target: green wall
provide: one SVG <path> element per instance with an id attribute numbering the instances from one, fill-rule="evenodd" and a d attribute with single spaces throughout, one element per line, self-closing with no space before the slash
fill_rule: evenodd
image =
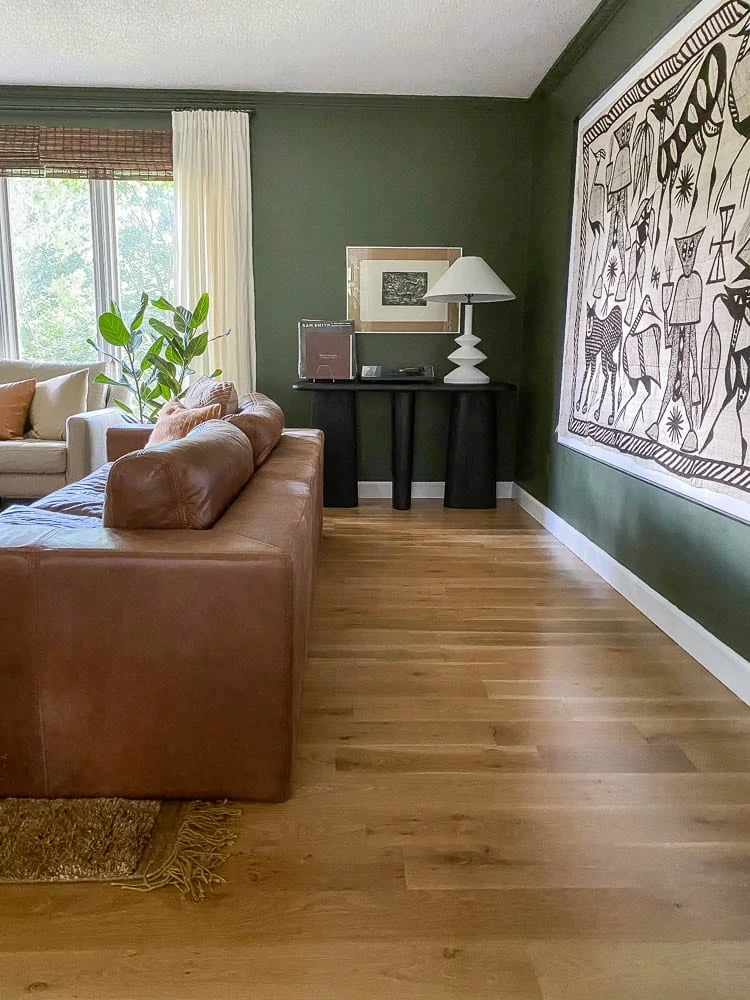
<path id="1" fill-rule="evenodd" d="M 520 401 L 517 480 L 526 489 L 668 599 L 744 656 L 750 658 L 750 633 L 746 627 L 750 591 L 750 528 L 561 446 L 554 442 L 565 317 L 571 217 L 572 172 L 577 117 L 651 46 L 693 4 L 678 0 L 627 0 L 607 26 L 581 54 L 568 73 L 533 101 L 536 131 L 530 257 Z"/>
<path id="2" fill-rule="evenodd" d="M 346 245 L 462 246 L 465 252 L 485 257 L 519 296 L 514 303 L 485 305 L 475 309 L 475 327 L 490 358 L 484 369 L 495 379 L 519 381 L 532 169 L 533 125 L 529 102 L 483 99 L 400 98 L 304 95 L 0 88 L 0 123 L 52 123 L 110 127 L 170 127 L 169 107 L 226 105 L 253 109 L 252 140 L 258 386 L 282 404 L 291 426 L 310 422 L 310 396 L 290 390 L 297 376 L 297 323 L 300 318 L 341 319 L 346 318 Z M 432 362 L 441 375 L 452 367 L 445 359 L 455 345 L 448 335 L 392 335 L 358 335 L 358 362 L 404 364 Z M 414 479 L 442 481 L 449 399 L 425 395 L 418 400 Z M 390 480 L 390 422 L 388 398 L 360 398 L 360 480 Z M 516 396 L 499 399 L 498 479 L 511 480 L 514 476 Z"/>
<path id="3" fill-rule="evenodd" d="M 515 382 L 519 379 L 532 151 L 531 111 L 527 103 L 506 101 L 319 100 L 311 103 L 257 107 L 252 129 L 259 387 L 282 403 L 292 424 L 309 420 L 310 397 L 289 392 L 297 364 L 297 322 L 301 317 L 338 319 L 346 317 L 345 252 L 346 245 L 462 246 L 465 252 L 484 256 L 520 296 L 510 305 L 485 305 L 474 310 L 477 333 L 486 337 L 487 372 L 496 378 Z M 433 363 L 442 375 L 452 366 L 444 359 L 454 346 L 449 335 L 358 335 L 358 362 Z M 390 423 L 388 398 L 360 397 L 360 479 L 390 480 Z M 448 399 L 424 395 L 418 400 L 415 480 L 443 480 Z M 498 479 L 513 479 L 515 399 L 502 401 Z"/>

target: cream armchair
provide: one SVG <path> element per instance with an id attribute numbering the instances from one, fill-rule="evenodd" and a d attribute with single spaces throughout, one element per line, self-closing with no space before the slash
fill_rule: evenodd
<path id="1" fill-rule="evenodd" d="M 106 364 L 68 363 L 64 364 L 0 359 L 0 384 L 32 378 L 41 381 L 86 368 L 89 372 L 89 387 L 86 411 L 70 417 L 67 421 L 66 441 L 44 441 L 28 439 L 0 442 L 0 498 L 39 498 L 67 484 L 81 479 L 106 462 L 106 428 L 124 424 L 122 412 L 111 404 L 119 390 L 93 381 L 97 374 L 105 372 Z"/>

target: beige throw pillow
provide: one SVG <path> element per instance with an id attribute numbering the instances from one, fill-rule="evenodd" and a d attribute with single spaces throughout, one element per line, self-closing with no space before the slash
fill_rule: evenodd
<path id="1" fill-rule="evenodd" d="M 65 440 L 67 418 L 86 411 L 88 388 L 88 369 L 82 370 L 35 383 L 36 389 L 29 411 L 29 421 L 31 425 L 30 437 L 42 440 Z"/>

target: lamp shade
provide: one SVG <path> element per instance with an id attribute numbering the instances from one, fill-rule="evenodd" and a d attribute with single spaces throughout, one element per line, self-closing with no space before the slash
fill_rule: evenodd
<path id="1" fill-rule="evenodd" d="M 484 260 L 477 256 L 464 256 L 455 261 L 427 292 L 424 296 L 424 300 L 442 302 L 493 302 L 514 300 L 516 296 Z"/>

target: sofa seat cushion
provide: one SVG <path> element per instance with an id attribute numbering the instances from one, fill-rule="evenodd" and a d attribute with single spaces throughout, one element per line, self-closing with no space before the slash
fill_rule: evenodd
<path id="1" fill-rule="evenodd" d="M 10 526 L 19 527 L 30 527 L 42 529 L 96 529 L 101 527 L 101 520 L 98 518 L 37 508 L 33 505 L 29 506 L 13 505 L 0 513 L 0 529 Z"/>
<path id="2" fill-rule="evenodd" d="M 42 441 L 25 438 L 20 440 L 0 441 L 0 474 L 65 474 L 67 463 L 67 452 L 66 443 L 62 441 Z"/>
<path id="3" fill-rule="evenodd" d="M 107 482 L 103 519 L 103 527 L 123 529 L 207 529 L 212 527 L 252 476 L 254 470 L 252 449 L 245 435 L 236 428 L 218 419 L 198 426 L 186 437 L 125 455 L 112 464 Z"/>
<path id="4" fill-rule="evenodd" d="M 31 509 L 41 510 L 96 519 L 98 524 L 102 521 L 106 488 L 111 462 L 96 470 L 88 476 L 42 498 L 31 505 Z"/>

